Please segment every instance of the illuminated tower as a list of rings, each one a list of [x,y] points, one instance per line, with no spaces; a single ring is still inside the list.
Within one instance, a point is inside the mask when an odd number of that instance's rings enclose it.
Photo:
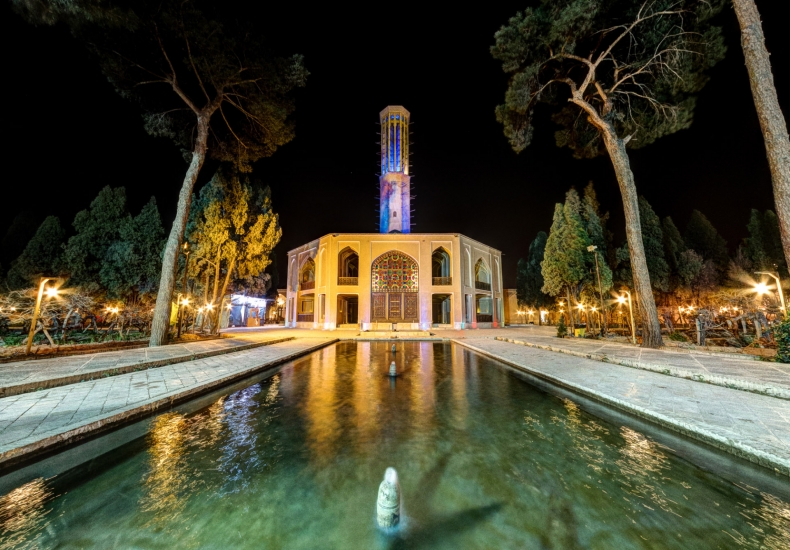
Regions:
[[[387,233],[396,232],[403,233],[410,233],[411,219],[409,161],[409,112],[401,106],[388,106],[380,113],[381,133],[381,165],[380,188],[380,233]]]

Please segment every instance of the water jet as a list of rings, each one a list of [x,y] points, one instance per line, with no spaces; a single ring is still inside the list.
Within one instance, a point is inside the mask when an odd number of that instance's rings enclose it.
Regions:
[[[397,472],[394,468],[389,467],[386,471],[384,478],[379,487],[377,503],[377,522],[379,527],[387,529],[396,527],[400,521],[401,509],[401,502],[400,489]]]
[[[396,377],[397,375],[396,365],[395,361],[392,361],[390,365],[389,374],[390,377]]]

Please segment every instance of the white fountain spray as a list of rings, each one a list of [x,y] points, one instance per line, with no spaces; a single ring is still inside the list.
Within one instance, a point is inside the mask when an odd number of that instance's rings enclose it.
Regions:
[[[384,478],[379,487],[377,503],[377,522],[380,528],[390,529],[398,526],[401,516],[401,497],[397,471],[390,467],[386,470]]]

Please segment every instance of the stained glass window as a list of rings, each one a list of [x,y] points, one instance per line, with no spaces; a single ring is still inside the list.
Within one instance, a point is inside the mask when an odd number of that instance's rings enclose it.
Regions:
[[[395,251],[390,251],[378,257],[372,264],[372,292],[418,292],[418,264],[413,258],[401,252]]]

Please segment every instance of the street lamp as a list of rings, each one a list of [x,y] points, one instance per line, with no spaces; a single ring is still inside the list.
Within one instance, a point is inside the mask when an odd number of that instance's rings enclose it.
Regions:
[[[767,275],[775,279],[777,284],[778,291],[780,299],[781,309],[784,315],[786,315],[786,310],[781,281],[778,276],[771,272],[754,272],[757,274]],[[765,289],[764,293],[757,289],[758,294],[765,294],[767,291],[767,286],[763,283],[757,283],[756,288],[761,286]]]
[[[182,291],[185,297],[187,294],[187,278],[189,257],[190,253],[189,246],[189,242],[185,241],[182,246],[182,250],[185,256],[185,264],[182,282]],[[179,307],[179,311],[177,327],[177,338],[180,338],[182,330],[183,312],[183,308]],[[184,299],[182,303],[184,306],[188,304],[188,300]]]
[[[52,298],[56,297],[58,294],[58,289],[54,287],[45,288],[46,283],[55,278],[49,277],[40,277],[39,287],[30,326],[26,348],[26,355],[30,354],[34,335],[36,331],[36,326],[40,312],[40,308],[43,296],[46,292],[47,297]]]
[[[632,338],[632,343],[636,345],[635,331],[635,327],[633,315],[631,296],[629,291],[624,288],[620,291],[625,293],[628,297],[628,301],[630,317],[631,324]],[[624,296],[621,295],[618,299],[618,303],[624,304],[626,300]]]
[[[601,327],[601,337],[605,336],[606,330],[606,321],[604,301],[598,261],[598,256],[596,252],[598,246],[594,245],[591,245],[586,248],[589,252],[593,253],[595,259],[597,279],[598,280],[599,292],[601,307],[601,313],[603,320]]]

